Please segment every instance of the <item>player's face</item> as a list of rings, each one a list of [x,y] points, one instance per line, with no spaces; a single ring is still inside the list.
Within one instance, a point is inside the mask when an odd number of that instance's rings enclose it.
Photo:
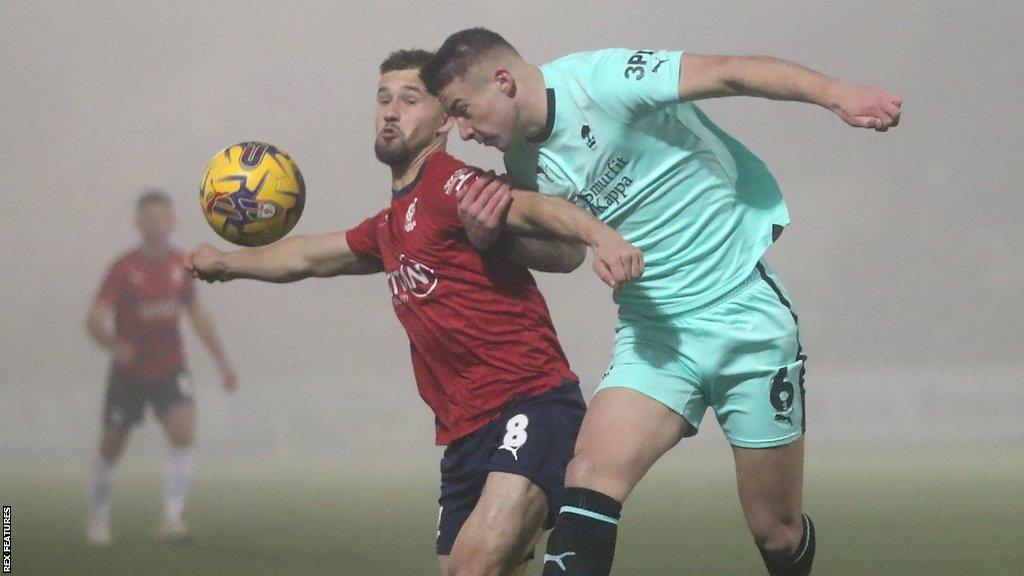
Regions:
[[[391,71],[381,75],[377,95],[375,154],[380,161],[391,166],[408,163],[438,138],[443,137],[451,127],[451,122],[438,101],[427,91],[420,78],[417,69]]]
[[[137,213],[136,220],[136,226],[146,242],[155,245],[163,245],[169,243],[170,237],[176,224],[176,219],[171,207],[160,203],[154,203],[146,206]]]
[[[458,124],[460,137],[464,140],[474,140],[482,144],[504,151],[512,142],[515,126],[515,109],[511,95],[514,91],[509,72],[503,71],[493,73],[473,69],[463,78],[457,78],[441,91],[440,100],[449,114],[455,118]]]

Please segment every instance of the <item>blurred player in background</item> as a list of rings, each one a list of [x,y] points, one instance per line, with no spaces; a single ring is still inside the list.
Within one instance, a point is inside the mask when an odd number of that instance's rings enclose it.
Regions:
[[[110,543],[110,501],[115,467],[125,448],[131,429],[142,421],[146,405],[151,403],[171,445],[164,483],[164,517],[157,536],[163,541],[187,541],[190,537],[181,516],[195,473],[194,448],[195,415],[190,380],[186,369],[179,324],[182,307],[186,311],[198,335],[216,361],[225,389],[230,392],[236,388],[235,375],[214,330],[212,320],[196,296],[193,280],[185,270],[183,256],[170,245],[170,238],[176,223],[170,197],[161,190],[149,190],[139,197],[136,208],[136,226],[142,237],[142,245],[116,260],[110,268],[88,313],[87,328],[93,339],[110,354],[112,360],[107,383],[103,419],[103,434],[93,468],[90,490],[91,510],[87,530],[88,540],[97,545]]]
[[[831,110],[852,126],[884,131],[899,123],[901,99],[880,88],[842,83],[790,62],[768,57],[722,57],[669,51],[612,49],[570,55],[542,67],[531,65],[500,35],[480,27],[451,35],[423,71],[425,84],[457,119],[462,137],[501,149],[514,184],[582,205],[643,251],[646,273],[615,292],[620,318],[611,364],[591,404],[567,476],[565,499],[545,557],[544,575],[593,576],[610,574],[621,505],[653,464],[684,437],[694,435],[707,408],[712,408],[734,452],[740,500],[748,526],[772,576],[803,576],[810,573],[815,549],[814,523],[802,511],[804,407],[804,356],[789,296],[762,256],[790,220],[775,180],[757,157],[711,122],[691,101],[738,94],[813,103]],[[506,216],[510,227],[526,233],[532,227],[572,235],[564,220],[550,216],[561,204],[537,194],[517,194]],[[485,230],[494,220],[488,213],[478,217]]]
[[[383,273],[394,311],[409,336],[418,391],[435,414],[437,444],[447,446],[441,464],[441,506],[436,544],[441,575],[522,574],[544,525],[553,521],[585,406],[576,376],[571,370],[556,336],[545,302],[526,266],[545,271],[572,271],[584,260],[583,244],[505,237],[483,255],[473,248],[458,213],[457,198],[488,197],[492,202],[480,209],[495,217],[509,204],[509,185],[461,162],[444,151],[452,120],[420,81],[419,69],[431,56],[426,51],[396,51],[381,64],[377,98],[375,153],[391,170],[391,205],[347,232],[287,238],[267,246],[224,253],[206,244],[196,248],[186,265],[201,279],[221,281],[243,278],[285,283],[309,277]],[[586,220],[580,240],[594,247],[597,261],[618,260],[621,254],[639,255],[620,235],[582,210],[569,206],[576,217]]]

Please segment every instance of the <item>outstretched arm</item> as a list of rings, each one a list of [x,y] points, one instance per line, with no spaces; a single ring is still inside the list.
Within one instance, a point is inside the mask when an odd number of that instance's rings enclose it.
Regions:
[[[713,56],[684,53],[680,70],[678,95],[681,100],[692,100],[741,95],[816,104],[834,112],[849,125],[884,131],[899,124],[902,101],[900,97],[876,86],[855,85],[842,82],[795,63],[769,56]]]
[[[375,273],[381,271],[379,262],[374,259],[355,253],[350,249],[344,233],[333,233],[315,236],[293,236],[262,247],[223,252],[207,244],[201,244],[186,256],[186,267],[193,276],[208,281],[226,281],[241,278],[246,278],[278,283],[292,282],[313,276],[322,277]]]

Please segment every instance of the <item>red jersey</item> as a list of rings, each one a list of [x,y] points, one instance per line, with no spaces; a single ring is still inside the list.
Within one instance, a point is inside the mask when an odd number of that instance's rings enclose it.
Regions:
[[[159,260],[148,258],[137,249],[120,258],[110,267],[95,300],[112,305],[115,315],[115,339],[131,344],[135,350],[135,360],[121,371],[135,379],[147,381],[168,378],[184,367],[184,357],[179,325],[181,305],[190,303],[194,292],[194,281],[186,272],[182,255],[176,251]]]
[[[572,372],[556,336],[547,306],[529,271],[500,254],[482,256],[471,245],[457,213],[456,190],[469,184],[480,171],[467,165],[440,150],[428,156],[413,184],[393,193],[391,206],[347,232],[346,239],[353,252],[380,259],[395,312],[409,336],[415,377],[420,394],[435,414],[437,444],[447,444],[499,418],[503,406],[513,397],[539,395],[578,377]]]

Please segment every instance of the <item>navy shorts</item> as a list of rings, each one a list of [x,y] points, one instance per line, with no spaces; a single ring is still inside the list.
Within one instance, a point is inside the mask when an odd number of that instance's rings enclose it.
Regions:
[[[108,377],[103,417],[105,427],[122,431],[127,431],[142,421],[146,404],[151,403],[157,416],[161,417],[168,409],[177,404],[193,402],[190,381],[186,371],[182,370],[168,378],[144,381],[133,378],[112,367]]]
[[[440,464],[441,478],[441,496],[436,547],[438,555],[449,555],[461,528],[472,512],[481,495],[489,472],[504,472],[525,477],[544,491],[549,507],[545,530],[553,525],[563,491],[566,467],[573,455],[576,441],[586,408],[578,382],[567,381],[560,387],[535,397],[514,398],[504,408],[500,418],[480,429],[451,443],[446,449]]]

